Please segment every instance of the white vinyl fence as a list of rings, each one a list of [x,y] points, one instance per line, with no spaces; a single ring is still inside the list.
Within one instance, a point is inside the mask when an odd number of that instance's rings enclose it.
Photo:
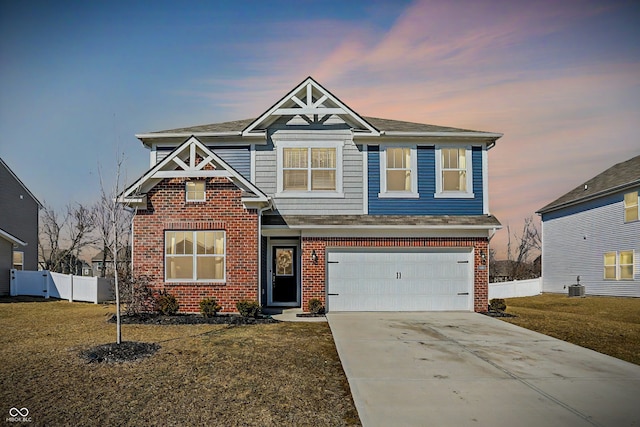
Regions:
[[[503,282],[489,283],[488,295],[489,299],[498,298],[507,298],[531,296],[542,294],[542,281],[540,277],[535,279],[523,280],[519,280],[507,282]]]
[[[96,304],[114,299],[111,280],[104,278],[68,275],[46,271],[29,271],[11,270],[10,292],[11,296],[18,296],[18,295],[51,297],[76,301],[92,302]]]

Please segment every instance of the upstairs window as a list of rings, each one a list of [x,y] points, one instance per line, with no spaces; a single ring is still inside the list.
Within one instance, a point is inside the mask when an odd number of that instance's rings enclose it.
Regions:
[[[449,197],[453,198],[460,197],[473,197],[472,180],[471,155],[471,151],[470,147],[438,147],[436,151],[436,197]]]
[[[169,281],[192,282],[221,282],[225,280],[225,249],[226,245],[225,231],[165,231],[165,279]]]
[[[310,144],[306,146],[299,142],[281,142],[277,150],[278,168],[279,166],[277,189],[277,197],[342,197],[341,170],[341,143],[322,143]]]
[[[382,147],[380,151],[380,192],[379,197],[397,197],[401,198],[408,197],[419,197],[417,189],[417,155],[415,147]]]
[[[206,200],[206,186],[204,180],[196,180],[192,181],[186,181],[186,202],[201,202]]]
[[[639,220],[640,215],[639,206],[639,202],[638,191],[627,193],[624,196],[624,222],[631,222]]]

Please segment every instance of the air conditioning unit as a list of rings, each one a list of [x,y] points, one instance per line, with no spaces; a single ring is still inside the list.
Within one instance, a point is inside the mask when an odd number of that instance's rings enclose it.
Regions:
[[[576,278],[577,283],[572,285],[568,285],[568,296],[571,297],[584,297],[585,295],[585,289],[584,285],[580,285],[580,276],[577,276],[577,280]]]

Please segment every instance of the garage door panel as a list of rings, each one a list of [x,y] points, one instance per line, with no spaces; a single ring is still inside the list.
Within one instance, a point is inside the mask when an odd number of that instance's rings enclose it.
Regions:
[[[361,251],[329,251],[328,277],[328,310],[333,311],[426,311],[449,310],[472,310],[472,283],[471,252],[455,250],[421,252],[415,251],[379,251],[363,250]]]

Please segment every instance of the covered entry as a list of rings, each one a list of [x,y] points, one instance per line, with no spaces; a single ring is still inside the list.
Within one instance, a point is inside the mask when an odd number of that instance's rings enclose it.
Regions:
[[[327,250],[328,311],[452,311],[456,310],[473,311],[473,258],[471,249],[444,248],[430,249],[417,249],[336,248]]]

